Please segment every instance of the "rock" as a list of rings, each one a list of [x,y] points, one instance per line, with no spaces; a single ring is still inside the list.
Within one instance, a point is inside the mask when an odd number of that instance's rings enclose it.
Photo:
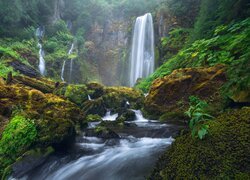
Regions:
[[[21,62],[17,60],[13,60],[7,63],[9,64],[9,65],[13,67],[16,71],[18,71],[22,74],[27,76],[35,78],[35,77],[39,77],[41,76],[39,72],[35,69],[32,67],[22,63],[23,62]]]
[[[87,87],[84,85],[68,85],[66,88],[64,95],[67,98],[72,102],[78,105],[79,106],[81,106],[84,102],[88,100],[88,94]]]
[[[15,162],[12,166],[12,176],[16,178],[20,178],[31,170],[34,169],[40,165],[44,162],[45,162],[49,155],[54,152],[54,149],[51,147],[49,147],[45,149],[40,149],[40,148],[28,151],[19,158],[17,162]]]
[[[106,88],[105,89],[105,94],[103,97],[104,103],[105,101],[105,106],[110,109],[113,108],[115,109],[122,108],[123,102],[125,98],[130,104],[130,107],[136,109],[140,109],[140,107],[142,107],[144,99],[144,96],[142,92],[131,88],[125,87],[108,87]]]
[[[31,89],[28,87],[18,85],[6,86],[0,85],[0,115],[7,117],[11,114],[12,109],[14,108],[25,113],[27,117],[34,120],[37,127],[38,133],[38,139],[39,145],[44,146],[54,145],[56,144],[65,143],[75,135],[74,125],[81,122],[82,114],[80,110],[76,105],[57,96],[52,94],[45,94],[35,89]],[[6,111],[10,111],[10,112],[6,114]]]
[[[119,115],[116,120],[119,121],[131,121],[135,120],[136,116],[134,111],[131,110],[127,110],[125,111],[120,114]]]
[[[193,139],[190,133],[182,135],[176,139],[176,140],[172,145],[159,160],[154,170],[149,179],[181,179],[184,177],[188,179],[219,179],[222,177],[225,179],[249,179],[250,166],[249,161],[250,143],[249,139],[250,107],[246,108],[243,108],[239,110],[231,110],[221,115],[208,123],[209,127],[209,133],[205,139],[201,140],[197,139]]]
[[[104,89],[103,85],[96,83],[92,82],[94,83],[89,83],[86,85],[88,90],[89,92],[90,90],[90,94],[88,95],[90,95],[92,99],[96,99],[102,96],[103,94],[104,96]]]
[[[222,108],[220,103],[222,98],[220,94],[220,89],[226,81],[225,72],[225,67],[222,65],[215,65],[217,66],[206,68],[190,68],[180,69],[173,71],[170,75],[160,78],[156,79],[153,83],[148,96],[146,97],[144,109],[147,113],[152,114],[158,117],[162,115],[167,112],[186,111],[189,105],[188,102],[189,96],[195,95],[199,97],[200,99],[205,100],[211,104],[213,104],[213,108],[216,109]]]
[[[104,102],[102,98],[97,98],[99,99],[89,100],[83,103],[82,107],[83,107],[82,109],[85,114],[88,115],[92,114],[96,114],[100,116],[104,116],[106,114],[106,110]]]
[[[85,135],[88,136],[92,137],[93,136],[100,138],[108,139],[112,139],[110,138],[115,139],[120,138],[118,134],[117,134],[113,131],[110,129],[106,127],[101,126],[97,126],[94,130],[88,130]]]

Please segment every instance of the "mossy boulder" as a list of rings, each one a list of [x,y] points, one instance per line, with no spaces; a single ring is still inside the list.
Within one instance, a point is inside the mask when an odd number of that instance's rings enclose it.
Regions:
[[[89,100],[87,101],[82,104],[82,109],[85,114],[85,115],[96,114],[100,116],[104,116],[105,115],[107,110],[106,110],[104,102],[102,98],[97,98],[99,99]]]
[[[223,98],[219,90],[226,81],[225,68],[223,65],[215,65],[217,66],[206,68],[191,68],[179,69],[174,71],[169,75],[162,78],[159,78],[154,81],[149,92],[149,95],[146,97],[144,109],[147,113],[159,117],[167,112],[177,112],[181,111],[183,112],[187,110],[189,105],[189,97],[193,95],[197,96],[201,99],[206,101],[211,104],[213,104],[214,109],[218,110],[222,108],[222,100]]]
[[[120,113],[116,120],[121,121],[132,121],[136,119],[136,116],[134,111],[130,110],[125,110],[124,112]]]
[[[96,99],[102,96],[103,94],[104,96],[104,86],[98,83],[92,82],[93,83],[89,83],[86,85],[89,92],[89,96],[90,95],[92,99]]]
[[[221,115],[208,123],[209,127],[209,133],[204,140],[193,139],[190,133],[180,136],[158,161],[155,169],[149,179],[250,179],[250,161],[249,163],[250,155],[249,156],[250,148],[250,142],[249,140],[250,136],[249,132],[250,126],[250,108],[248,107],[237,110],[232,110]]]
[[[79,106],[81,106],[83,103],[84,102],[88,100],[88,94],[87,87],[84,85],[68,85],[66,88],[64,96],[70,100],[72,102],[78,105]]]
[[[86,132],[86,136],[94,136],[100,138],[109,139],[113,138],[111,139],[115,138],[114,139],[120,138],[118,134],[117,134],[113,131],[107,127],[103,126],[99,126],[101,125],[97,126],[95,129],[91,129]]]
[[[122,87],[106,87],[105,90],[105,94],[103,97],[103,99],[107,108],[115,108],[113,109],[122,108],[120,107],[124,106],[124,101],[126,102],[127,100],[130,104],[130,107],[135,109],[139,109],[142,107],[144,99],[144,96],[142,92],[138,90],[132,89],[134,88]]]

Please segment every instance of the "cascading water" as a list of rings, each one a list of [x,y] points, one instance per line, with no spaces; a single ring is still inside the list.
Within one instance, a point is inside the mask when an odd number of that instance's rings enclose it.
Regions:
[[[64,60],[61,72],[61,80],[64,81],[65,81],[64,78],[64,74],[66,61]],[[68,50],[68,55],[71,55],[74,49],[74,44],[73,42],[69,51]],[[70,78],[71,80],[72,68],[72,60],[71,58],[70,71]]]
[[[45,67],[44,52],[42,46],[42,44],[40,43],[38,43],[39,51],[39,70],[41,74],[41,75],[45,75]]]
[[[143,16],[137,17],[134,28],[133,37],[132,49],[130,57],[130,85],[131,87],[135,85],[137,79],[140,78],[144,78],[149,76],[154,70],[154,38],[153,21],[152,16],[149,12]]]
[[[45,66],[44,53],[42,45],[40,42],[38,42],[39,52],[39,70],[41,74],[41,75],[45,75]],[[39,40],[40,41],[43,38],[44,34],[44,27],[39,27],[38,29],[37,27],[35,34],[36,36]]]

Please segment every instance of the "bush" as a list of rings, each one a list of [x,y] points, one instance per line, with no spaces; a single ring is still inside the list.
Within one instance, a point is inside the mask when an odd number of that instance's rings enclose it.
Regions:
[[[34,123],[32,120],[28,119],[21,115],[15,115],[11,120],[9,124],[6,127],[2,135],[2,137],[0,141],[0,175],[2,175],[4,169],[11,164],[23,153],[29,148],[36,139],[37,135],[37,131]]]
[[[208,104],[204,101],[200,100],[199,98],[194,96],[190,96],[189,98],[190,102],[190,108],[184,113],[190,118],[191,118],[189,122],[189,126],[192,132],[192,137],[198,137],[202,140],[208,132],[208,129],[209,127],[205,122],[212,119],[213,117],[207,113]]]

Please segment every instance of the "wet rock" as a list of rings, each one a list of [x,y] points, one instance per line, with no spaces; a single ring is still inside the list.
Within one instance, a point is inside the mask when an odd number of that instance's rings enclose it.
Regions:
[[[121,121],[131,121],[135,120],[136,116],[134,111],[130,110],[125,110],[124,112],[120,113],[116,120]]]
[[[28,151],[19,158],[17,162],[12,165],[12,176],[16,178],[20,178],[31,170],[37,167],[46,161],[46,160],[50,154],[54,152],[54,149],[51,147],[49,147],[45,149],[40,149],[40,148]]]
[[[96,115],[91,114],[87,116],[86,119],[87,122],[97,122],[102,121],[102,120],[101,116],[97,115]]]
[[[23,62],[21,62],[17,60],[13,60],[13,61],[8,62],[9,65],[13,67],[16,71],[18,71],[22,74],[27,76],[35,78],[36,77],[40,77],[40,73],[35,69],[32,67],[22,63]]]
[[[106,127],[101,126],[97,126],[95,129],[87,130],[86,134],[84,135],[92,137],[93,136],[100,138],[109,139],[115,139],[120,138],[118,134],[117,134],[113,131],[110,129]]]

